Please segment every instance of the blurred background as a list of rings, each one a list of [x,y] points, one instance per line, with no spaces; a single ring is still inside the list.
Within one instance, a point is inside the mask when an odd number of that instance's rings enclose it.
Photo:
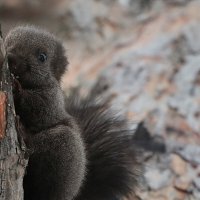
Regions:
[[[101,93],[102,97],[108,98],[112,105],[123,113],[126,117],[132,121],[135,127],[138,123],[142,134],[135,137],[145,140],[140,145],[142,153],[140,162],[144,163],[145,167],[144,177],[141,178],[141,186],[133,199],[151,200],[200,200],[200,194],[200,0],[70,0],[0,0],[0,20],[4,37],[11,27],[22,24],[33,24],[46,28],[62,39],[65,46],[70,64],[68,70],[62,81],[63,88],[67,91],[68,87],[81,85],[82,93],[86,94],[98,80],[101,84]]]

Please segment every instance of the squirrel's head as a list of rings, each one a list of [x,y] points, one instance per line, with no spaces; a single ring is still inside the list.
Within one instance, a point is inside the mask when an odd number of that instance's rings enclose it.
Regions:
[[[44,30],[37,28],[33,26],[20,26],[15,28],[9,32],[5,39],[5,45],[8,56],[8,61],[11,72],[19,80],[21,84],[42,84],[45,79],[48,83],[49,78],[53,76],[56,80],[60,81],[61,77],[64,73],[68,63],[65,55],[65,51],[60,41],[54,36],[50,33]]]

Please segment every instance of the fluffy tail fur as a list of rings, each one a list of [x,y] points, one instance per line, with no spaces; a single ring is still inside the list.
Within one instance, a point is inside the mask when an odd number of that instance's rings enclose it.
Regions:
[[[95,96],[91,95],[84,99],[80,98],[77,91],[73,91],[71,95],[66,100],[66,109],[78,122],[82,131],[82,136],[85,143],[87,158],[87,169],[85,181],[76,200],[118,200],[125,196],[129,196],[134,190],[137,182],[138,172],[138,167],[136,147],[133,146],[133,131],[128,129],[127,121],[121,117],[117,116],[111,112],[106,103],[98,102]]]

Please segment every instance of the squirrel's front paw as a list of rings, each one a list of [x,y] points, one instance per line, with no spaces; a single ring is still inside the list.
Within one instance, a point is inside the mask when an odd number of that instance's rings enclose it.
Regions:
[[[33,152],[33,150],[31,146],[33,146],[30,143],[30,135],[27,131],[27,130],[21,122],[20,119],[21,118],[17,115],[15,119],[16,119],[16,126],[17,130],[18,140],[20,144],[21,149],[25,152],[25,158],[28,158]]]
[[[15,100],[20,98],[21,94],[22,96],[22,91],[23,91],[22,87],[19,81],[15,78],[14,77],[12,81],[13,91],[13,95]]]

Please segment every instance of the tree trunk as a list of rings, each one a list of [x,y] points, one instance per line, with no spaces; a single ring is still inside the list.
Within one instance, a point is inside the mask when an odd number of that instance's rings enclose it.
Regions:
[[[23,200],[23,186],[22,186],[25,169],[27,162],[24,157],[25,151],[25,147],[23,142],[18,143],[23,140],[18,137],[15,120],[16,118],[13,99],[12,90],[11,79],[6,58],[6,55],[3,43],[2,36],[0,36],[0,200]],[[0,32],[1,34],[1,27]]]

